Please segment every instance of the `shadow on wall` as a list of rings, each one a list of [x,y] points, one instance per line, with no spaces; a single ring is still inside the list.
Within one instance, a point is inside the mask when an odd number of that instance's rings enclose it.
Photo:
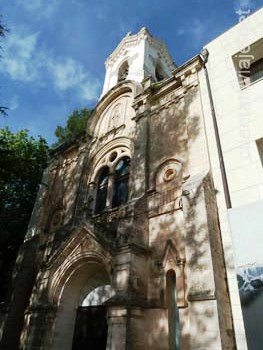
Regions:
[[[217,344],[220,346],[220,336],[218,333],[218,318],[217,309],[214,298],[215,292],[213,269],[210,248],[211,237],[209,237],[211,228],[208,227],[206,207],[204,192],[204,183],[207,179],[203,178],[194,188],[194,194],[192,198],[186,197],[189,207],[184,213],[186,222],[185,243],[187,249],[186,262],[188,273],[187,279],[188,295],[188,299],[190,302],[190,307],[189,314],[191,331],[189,336],[189,326],[185,321],[181,322],[181,343],[185,345],[185,348],[194,347],[211,348]],[[187,313],[187,310],[180,309],[180,315]],[[214,192],[210,195],[214,196]]]
[[[201,107],[197,111],[193,113],[193,104],[198,102],[198,89],[192,89],[186,95],[183,103],[177,105],[173,105],[151,116],[149,120],[149,143],[148,147],[149,157],[149,184],[153,182],[155,170],[160,164],[168,159],[178,159],[182,161],[183,165],[183,176],[191,174],[192,159],[189,159],[189,150],[191,147],[191,153],[197,157],[203,152],[199,149],[194,150],[195,143],[199,146],[206,148],[206,143],[203,131],[201,127],[202,123]],[[166,239],[172,239],[182,258],[186,256],[186,264],[195,269],[201,268],[204,264],[203,260],[207,253],[208,241],[207,224],[200,220],[200,213],[194,209],[195,203],[191,203],[192,207],[184,219],[190,224],[186,231],[182,220],[180,212],[174,212],[169,215],[164,216],[156,229],[162,236],[161,238],[157,235],[154,243],[157,257],[162,255],[164,251],[158,252],[161,245],[164,249]],[[192,343],[196,346],[208,347],[214,345],[216,340],[218,340],[218,334],[214,331],[210,325],[217,322],[217,315],[214,311],[214,302],[207,302],[207,307],[204,309],[202,304],[201,310],[197,301],[191,303],[191,316],[188,308],[180,308],[181,346],[182,349],[191,347]],[[161,337],[164,331],[163,326],[155,329],[152,341],[154,343],[159,336]],[[202,200],[204,195],[201,187],[196,189],[194,201],[197,202]],[[199,287],[199,296],[203,297],[212,292],[201,285]],[[185,244],[191,247],[193,254],[187,256],[184,250]],[[189,317],[191,317],[191,338],[190,340]],[[163,241],[160,246],[160,240]]]
[[[180,157],[178,158],[183,161],[184,169],[187,169],[189,160],[188,155],[189,148],[190,148],[200,134],[202,119],[200,107],[200,114],[192,112],[193,104],[198,100],[198,92],[197,88],[192,88],[185,96],[183,101],[173,104],[167,108],[163,108],[156,113],[151,115],[149,122],[149,168],[150,172],[157,166],[168,159]]]
[[[184,219],[181,218],[181,210],[166,215],[158,221],[158,227],[154,227],[157,233],[153,245],[153,252],[159,260],[164,252],[160,250],[160,246],[164,248],[166,239],[172,239],[182,258],[186,257],[186,266],[188,273],[186,280],[191,308],[179,307],[181,342],[181,349],[188,349],[194,347],[200,347],[204,348],[213,347],[216,343],[220,344],[220,340],[217,327],[218,319],[214,294],[215,290],[207,285],[207,278],[202,275],[202,271],[213,272],[211,264],[210,241],[214,238],[209,236],[208,230],[214,229],[219,232],[214,188],[211,182],[208,195],[213,196],[208,205],[205,201],[203,181],[212,182],[207,174],[208,180],[204,179],[197,185],[189,210],[183,207]],[[196,107],[196,103],[200,104],[198,92],[198,88],[194,88],[187,93],[184,100],[184,104],[173,105],[151,116],[149,120],[149,183],[153,184],[155,171],[161,163],[169,159],[180,159],[183,164],[183,176],[188,178],[191,173],[193,158],[197,158],[205,153],[208,159],[206,140],[204,135],[201,107]],[[150,343],[154,344],[164,331],[163,327],[156,325],[155,333],[150,337]],[[199,271],[199,284],[191,285],[191,271]],[[207,172],[209,168],[208,161],[204,166],[203,172]],[[203,203],[202,210],[195,208],[199,203]],[[209,223],[206,215],[214,215]],[[210,203],[213,208],[205,212]],[[209,279],[214,279],[213,274],[209,274]],[[188,247],[188,252],[185,252],[184,246]],[[219,260],[223,259],[219,252]],[[200,165],[205,160],[200,159]],[[191,148],[191,157],[188,155]],[[224,263],[221,261],[220,268]],[[209,224],[214,226],[208,228]],[[190,302],[190,293],[192,298]]]

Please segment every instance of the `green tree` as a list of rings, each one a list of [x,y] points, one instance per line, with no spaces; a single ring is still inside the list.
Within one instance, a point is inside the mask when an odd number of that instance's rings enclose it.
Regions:
[[[79,135],[84,132],[85,132],[87,125],[87,121],[90,116],[92,112],[93,111],[85,108],[80,110],[76,110],[69,116],[65,127],[59,126],[58,125],[55,131],[55,134],[58,140],[57,141],[55,145],[57,145],[66,141],[70,141],[74,139]]]
[[[5,35],[6,29],[2,22],[2,17],[0,14],[0,36],[4,36]]]
[[[27,130],[22,130],[14,134],[8,128],[0,129],[0,231],[0,300],[3,300],[10,275],[19,247],[23,241],[34,204],[41,179],[43,170],[47,166],[48,156],[48,147],[46,141],[42,138],[35,139],[29,136]]]

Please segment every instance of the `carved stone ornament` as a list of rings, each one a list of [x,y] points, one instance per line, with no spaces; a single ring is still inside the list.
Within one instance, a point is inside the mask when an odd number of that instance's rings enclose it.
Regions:
[[[163,178],[165,182],[168,182],[174,179],[176,175],[176,170],[171,168],[168,168],[165,172]]]
[[[155,180],[155,187],[157,192],[162,192],[166,190],[172,186],[176,188],[180,187],[181,181],[181,176],[182,164],[178,161],[174,160],[170,159],[172,160],[168,160],[157,169]]]
[[[109,128],[112,129],[117,128],[119,125],[120,118],[121,112],[120,113],[121,105],[119,104],[117,104],[114,108],[111,114],[110,119]]]

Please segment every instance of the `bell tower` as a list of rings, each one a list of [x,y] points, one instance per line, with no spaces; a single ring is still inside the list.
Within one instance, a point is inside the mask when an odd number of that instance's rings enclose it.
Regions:
[[[164,43],[154,38],[144,26],[138,33],[133,35],[129,32],[123,39],[113,52],[107,59],[105,63],[106,68],[106,72],[103,89],[101,97],[103,97],[111,88],[125,80],[132,80],[140,83],[145,78],[150,76],[155,81],[159,81],[171,77],[171,73],[176,67],[172,60]]]

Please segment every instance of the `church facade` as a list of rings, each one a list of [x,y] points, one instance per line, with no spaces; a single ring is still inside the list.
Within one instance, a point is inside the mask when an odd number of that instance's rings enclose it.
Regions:
[[[86,134],[71,143],[62,145],[54,150],[51,163],[45,172],[26,238],[18,258],[10,306],[1,319],[2,334],[1,349],[17,349],[19,343],[22,349],[105,349],[109,350],[140,349],[170,350],[199,349],[247,349],[244,327],[235,271],[232,242],[225,223],[231,190],[228,184],[227,168],[216,159],[223,153],[217,126],[212,119],[217,116],[213,97],[214,89],[209,62],[210,46],[181,66],[175,66],[164,44],[153,37],[145,27],[136,34],[127,34],[106,61],[106,72],[103,91],[90,119]]]

